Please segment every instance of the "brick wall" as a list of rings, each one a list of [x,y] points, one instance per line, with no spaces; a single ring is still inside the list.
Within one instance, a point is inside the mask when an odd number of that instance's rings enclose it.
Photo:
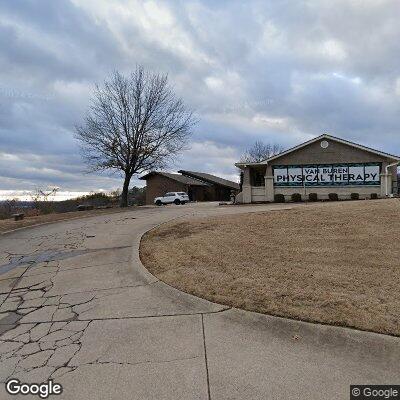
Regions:
[[[146,198],[146,204],[154,204],[154,198],[161,196],[168,192],[187,192],[188,190],[187,185],[173,180],[161,175],[152,175],[147,179]]]

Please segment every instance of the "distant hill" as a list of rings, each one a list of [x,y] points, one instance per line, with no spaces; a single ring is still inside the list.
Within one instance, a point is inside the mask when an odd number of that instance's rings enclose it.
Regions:
[[[107,206],[116,207],[119,203],[119,192],[108,194],[101,192],[99,193],[93,193],[72,199],[57,201],[31,201],[9,200],[0,200],[0,219],[5,219],[10,218],[14,213],[22,212],[27,216],[37,215],[41,214],[60,213],[68,212],[77,210],[78,205],[89,205],[95,207],[103,207]],[[141,205],[145,204],[145,188],[132,187],[129,192],[129,203],[132,205]]]
[[[34,207],[34,202],[32,201],[22,201],[16,200],[14,204],[15,204],[15,206],[23,208],[29,208]],[[0,206],[5,204],[9,204],[10,200],[0,200]]]

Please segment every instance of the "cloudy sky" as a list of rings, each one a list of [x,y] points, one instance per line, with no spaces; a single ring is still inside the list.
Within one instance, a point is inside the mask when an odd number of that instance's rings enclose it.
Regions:
[[[121,185],[118,176],[86,174],[73,133],[75,124],[79,124],[87,108],[94,83],[100,83],[115,69],[128,74],[138,63],[150,70],[169,74],[170,83],[189,106],[196,110],[199,120],[192,137],[191,147],[170,170],[185,169],[200,170],[235,179],[234,163],[246,147],[259,140],[288,147],[326,132],[395,154],[400,154],[400,8],[397,0],[299,0],[227,1],[43,0],[0,1],[0,190],[14,192],[57,185],[65,192],[111,190]]]

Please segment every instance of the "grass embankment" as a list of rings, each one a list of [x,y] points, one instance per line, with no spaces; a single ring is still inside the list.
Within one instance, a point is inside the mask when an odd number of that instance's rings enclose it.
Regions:
[[[318,204],[287,210],[187,220],[165,224],[145,235],[141,245],[141,257],[146,267],[160,279],[177,288],[212,301],[253,311],[304,320],[351,327],[400,336],[400,247],[398,242],[400,235],[400,202],[396,199],[388,200],[344,202]]]
[[[122,212],[127,211],[132,211],[133,207],[124,208],[120,208],[97,209],[86,211],[79,211],[59,213],[55,213],[26,217],[20,221],[14,221],[12,218],[0,220],[0,233],[1,233],[19,228],[26,227],[39,224],[56,222],[58,221],[79,218]]]

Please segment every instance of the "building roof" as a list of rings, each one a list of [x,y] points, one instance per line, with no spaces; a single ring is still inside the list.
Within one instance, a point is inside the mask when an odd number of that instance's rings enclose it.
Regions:
[[[400,157],[387,153],[383,152],[346,140],[328,134],[324,134],[289,149],[278,154],[274,155],[267,159],[263,161],[255,163],[236,163],[235,165],[239,167],[249,165],[260,165],[267,164],[271,161],[298,150],[304,147],[322,139],[327,139],[331,140],[354,147],[389,159],[395,161],[400,161]]]
[[[215,184],[218,185],[237,190],[240,188],[238,183],[221,178],[211,174],[199,172],[183,170],[179,170],[178,172],[185,176],[187,176],[191,178],[198,179],[211,184]]]
[[[143,176],[142,176],[138,178],[142,180],[146,180],[150,177],[156,175],[160,175],[164,176],[168,178],[184,184],[194,186],[209,186],[208,184],[199,180],[190,178],[191,177],[184,176],[180,174],[169,173],[165,172],[153,171],[149,173]]]

